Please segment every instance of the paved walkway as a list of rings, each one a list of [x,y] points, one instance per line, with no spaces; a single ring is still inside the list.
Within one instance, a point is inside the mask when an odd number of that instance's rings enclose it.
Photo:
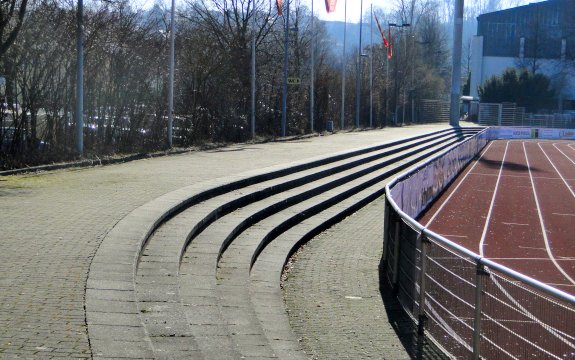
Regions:
[[[445,125],[420,126],[332,135],[289,142],[233,146],[217,150],[143,160],[112,166],[51,172],[42,174],[4,177],[0,179],[0,358],[92,357],[87,332],[84,305],[86,282],[91,261],[105,235],[124,217],[138,207],[164,194],[192,184],[252,170],[351,149],[440,129]]]
[[[392,295],[392,291],[385,282],[380,282],[379,268],[382,252],[384,201],[383,196],[324,232],[303,246],[293,258],[293,264],[284,286],[284,296],[289,314],[291,327],[299,339],[305,352],[313,359],[410,359],[414,358],[441,359],[446,357],[415,334],[412,322]]]

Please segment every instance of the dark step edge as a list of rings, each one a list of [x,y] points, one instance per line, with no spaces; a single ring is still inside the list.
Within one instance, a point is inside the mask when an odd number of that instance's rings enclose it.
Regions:
[[[188,234],[179,255],[179,262],[181,262],[187,248],[193,239],[214,222],[218,219],[242,207],[280,193],[297,187],[309,182],[321,179],[329,176],[364,164],[408,149],[416,145],[412,144],[374,155],[362,158],[343,164],[279,184],[268,188],[262,189],[233,200],[218,207],[212,211],[196,224]],[[154,231],[171,218],[191,207],[202,202],[238,189],[253,185],[317,167],[359,155],[354,155],[342,158],[338,155],[336,160],[326,162],[322,160],[310,162],[308,166],[295,165],[295,167],[272,172],[261,178],[264,174],[234,182],[206,191],[188,199],[159,222],[155,227]],[[404,141],[390,143],[384,146],[380,145],[374,147],[376,152],[387,146],[395,146],[407,142],[412,142],[414,138],[422,138],[418,136]],[[431,136],[425,141],[430,141],[447,137],[443,134],[438,136]],[[454,131],[451,137],[458,135],[459,131]],[[360,155],[367,153],[363,148]],[[141,252],[143,252],[146,244],[143,245]],[[436,132],[430,134],[436,135]],[[287,172],[284,170],[292,170]]]
[[[446,139],[425,145],[409,152],[383,161],[366,168],[331,181],[304,192],[279,201],[260,210],[246,218],[226,237],[219,251],[218,261],[237,236],[251,226],[267,217],[286,209],[296,204],[352,181],[412,156],[422,151],[428,150],[437,146],[443,143],[448,142],[447,146],[451,146],[454,142],[458,142],[461,140],[452,140],[453,138]],[[253,259],[250,266],[253,265]]]
[[[276,238],[282,233],[306,219],[318,214],[322,211],[392,176],[440,152],[460,143],[457,139],[436,149],[434,149],[403,164],[401,164],[361,184],[338,195],[313,206],[305,212],[297,214],[277,226],[266,235],[262,240],[253,255],[250,265],[251,269],[262,251]],[[356,211],[386,192],[383,186],[382,189],[378,190],[375,194],[369,197],[367,203],[361,202],[362,205],[357,208],[353,207],[351,213],[345,213],[342,217],[338,217],[336,223],[348,215]],[[325,228],[321,228],[320,232],[335,224],[328,221]],[[287,262],[292,253],[290,253],[285,261]],[[294,251],[296,251],[298,247],[296,247]]]

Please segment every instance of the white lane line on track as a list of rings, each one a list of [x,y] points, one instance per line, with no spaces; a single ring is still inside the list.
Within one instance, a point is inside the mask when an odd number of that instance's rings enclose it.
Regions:
[[[564,155],[564,157],[568,159],[571,163],[575,165],[575,161],[572,159],[560,149],[559,148],[557,145],[557,143],[553,143],[553,145],[560,153]],[[570,178],[569,180],[571,180]]]
[[[516,226],[529,226],[530,224],[514,223],[507,222],[503,222],[501,223],[505,225]]]
[[[506,144],[505,150],[499,171],[499,175],[498,176],[490,205],[482,234],[479,245],[479,253],[481,257],[484,257],[484,253],[483,249],[485,242],[486,235],[489,227],[489,224],[492,214],[496,197],[498,190],[501,177],[509,144],[508,140]]]
[[[575,284],[575,280],[568,275],[560,265],[555,258],[552,252],[547,235],[547,231],[544,222],[541,209],[538,198],[537,192],[535,186],[534,180],[532,176],[531,168],[525,145],[523,142],[523,147],[525,156],[527,163],[528,171],[530,175],[533,193],[535,200],[538,214],[546,249],[549,257],[552,261],[555,266],[571,283]],[[540,143],[537,143],[549,161],[549,159],[541,147]]]
[[[540,142],[538,145],[541,150],[549,162],[562,180],[563,182],[574,198],[575,198],[575,193],[565,178],[561,173],[547,154],[543,149]]]
[[[540,250],[544,250],[544,251],[547,249],[543,248],[535,247],[519,246],[519,248],[525,249]]]
[[[554,180],[563,180],[559,177],[552,177],[538,176],[534,176],[535,179]],[[528,176],[526,175],[511,175],[507,174],[509,175],[502,175],[502,177],[507,178],[528,178]],[[491,174],[479,173],[476,172],[469,175],[474,175],[490,177],[495,177],[499,175],[495,174]],[[565,180],[570,181],[575,181],[575,178],[565,178]]]
[[[450,237],[461,238],[468,238],[468,236],[462,235],[445,234],[441,234],[441,236],[448,238]]]
[[[570,144],[567,145],[571,150],[575,150],[575,148],[572,148],[574,147]]]
[[[460,186],[464,183],[467,178],[473,171],[476,166],[490,148],[494,142],[490,142],[486,149],[481,154],[479,159],[474,163],[472,167],[465,175],[453,191],[441,205],[432,216],[425,225],[425,227],[429,227],[430,225],[440,213],[448,202],[449,202],[452,197],[458,190]]]
[[[561,178],[557,177],[550,177],[538,176],[534,176],[534,179],[552,180],[561,180]],[[565,180],[570,181],[575,181],[575,179],[573,178],[565,178]]]
[[[563,216],[575,216],[575,214],[563,213],[552,213],[552,215]]]

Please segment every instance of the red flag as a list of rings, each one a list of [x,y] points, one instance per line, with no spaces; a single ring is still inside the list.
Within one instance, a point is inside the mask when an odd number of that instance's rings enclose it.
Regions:
[[[326,6],[326,11],[329,13],[331,13],[335,11],[336,10],[336,6],[337,0],[325,0]]]
[[[376,15],[375,14],[375,18],[376,20],[377,26],[381,35],[385,48],[389,48],[390,45],[388,41],[385,37],[384,33],[382,29],[379,21]]]
[[[391,31],[391,27],[388,28],[388,33],[389,45],[387,48],[387,55],[388,59],[391,59],[393,55],[392,44]]]
[[[282,0],[276,0],[277,8],[278,12],[278,16],[281,16],[282,14]]]

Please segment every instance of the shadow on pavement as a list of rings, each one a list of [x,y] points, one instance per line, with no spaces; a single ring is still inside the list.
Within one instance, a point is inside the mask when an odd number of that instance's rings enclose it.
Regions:
[[[389,283],[386,276],[384,259],[382,258],[379,265],[379,285],[381,297],[384,304],[389,321],[396,333],[398,337],[411,359],[450,359],[430,341],[426,338],[418,335],[416,325],[402,308],[394,293],[393,289]]]

